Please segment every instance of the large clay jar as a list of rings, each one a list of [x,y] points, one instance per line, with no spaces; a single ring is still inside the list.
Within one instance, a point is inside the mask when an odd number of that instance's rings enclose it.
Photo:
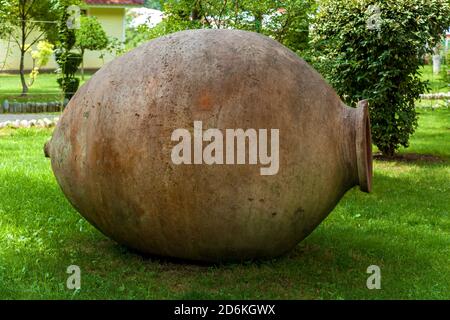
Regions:
[[[177,33],[151,41],[107,64],[79,89],[68,105],[45,149],[58,182],[67,198],[82,215],[103,233],[121,243],[144,253],[204,261],[219,261],[274,257],[287,252],[313,231],[335,206],[344,193],[356,185],[367,192],[371,189],[372,162],[370,129],[367,106],[363,101],[357,109],[345,106],[334,91],[315,70],[291,51],[270,38],[255,33],[226,30],[198,30]],[[261,175],[261,164],[175,164],[171,155],[178,142],[171,139],[175,130],[184,128],[193,133],[195,120],[202,123],[202,132],[208,129],[279,129],[279,168],[276,174]]]

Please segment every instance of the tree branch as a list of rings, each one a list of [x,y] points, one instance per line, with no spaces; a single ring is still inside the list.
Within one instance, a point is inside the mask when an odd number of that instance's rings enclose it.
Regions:
[[[29,48],[30,48],[36,43],[42,39],[42,38],[45,34],[45,32],[42,32],[33,42],[32,41],[28,47]]]
[[[219,13],[218,20],[219,18],[218,28],[220,28],[222,21],[222,16],[227,6],[228,0],[224,0],[223,2],[224,4],[222,8]]]
[[[30,25],[32,26],[27,29],[29,30],[26,30],[25,38],[28,38],[33,31],[35,30],[36,24],[37,23],[33,23]]]
[[[34,0],[31,0],[31,2],[28,8],[25,13],[25,17],[28,16],[28,15],[34,4]]]

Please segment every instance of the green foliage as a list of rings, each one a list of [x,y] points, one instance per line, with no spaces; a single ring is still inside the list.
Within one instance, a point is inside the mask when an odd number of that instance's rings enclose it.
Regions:
[[[56,50],[58,51],[55,51],[55,57],[61,69],[61,73],[70,77],[74,76],[78,69],[81,62],[82,58],[80,54],[76,52],[65,52],[60,50]]]
[[[65,98],[69,99],[74,95],[78,88],[80,83],[80,79],[76,77],[64,77],[66,78],[60,77],[62,78],[57,78],[57,82],[61,89],[63,90]]]
[[[119,56],[126,52],[125,51],[125,50],[123,42],[118,39],[114,37],[109,37],[108,40],[108,44],[104,50],[114,56]],[[100,57],[103,58],[103,52]]]
[[[51,23],[46,23],[46,21],[52,21],[57,9],[58,0],[42,0],[38,1],[32,0],[0,0],[0,36],[7,39],[10,34],[18,44],[27,43],[27,40],[31,40],[31,46],[43,38],[48,38],[52,43],[55,39],[56,26]],[[37,37],[31,34],[34,30]],[[21,33],[25,30],[25,36]]]
[[[126,29],[126,34],[125,47],[127,51],[133,49],[137,47],[141,44],[145,42],[150,38],[148,34],[150,28],[144,25],[143,25],[136,28],[132,28],[130,27]]]
[[[57,81],[63,92],[65,98],[70,99],[74,94],[78,88],[80,82],[78,78],[75,77],[75,73],[82,62],[82,55],[71,51],[76,43],[76,35],[75,28],[69,27],[68,23],[70,16],[68,9],[71,5],[78,4],[78,1],[63,0],[59,7],[60,19],[58,33],[58,44],[55,53],[56,62],[58,63],[59,67],[58,71],[59,75]]]
[[[80,28],[76,30],[75,34],[76,38],[75,47],[79,48],[82,53],[86,50],[93,50],[93,51],[106,49],[108,42],[108,38],[102,26],[98,21],[96,17],[92,16],[88,17],[84,16],[80,18]]]
[[[30,81],[28,85],[31,86],[35,81],[39,73],[39,69],[44,66],[48,63],[50,58],[53,53],[53,48],[54,46],[50,43],[46,41],[40,41],[37,45],[37,49],[30,52],[33,60],[33,68],[30,74]]]
[[[40,41],[37,45],[37,49],[32,51],[31,54],[33,60],[36,61],[35,65],[41,66],[45,66],[49,61],[50,57],[53,53],[53,49],[54,45],[46,41]]]
[[[348,104],[354,106],[360,99],[368,99],[370,103],[373,141],[384,154],[391,156],[400,145],[407,147],[409,138],[417,126],[417,122],[414,102],[427,88],[427,84],[420,79],[419,69],[424,55],[440,41],[441,36],[450,23],[450,5],[448,1],[440,0],[389,0],[377,2],[373,0],[325,0],[321,4],[314,26],[313,38],[315,65]],[[380,17],[376,17],[373,5],[377,5],[380,10]],[[380,25],[374,27],[370,23],[375,17]]]
[[[57,81],[64,94],[65,98],[70,99],[74,94],[78,88],[79,80],[75,75],[82,61],[82,57],[81,54],[64,50],[60,48],[55,51],[55,57],[57,62],[59,66],[59,71],[58,69],[59,76],[57,79]]]
[[[262,33],[279,41],[293,50],[300,53],[307,49],[310,18],[310,13],[315,9],[315,0],[262,0],[257,2],[248,0],[235,0],[231,1],[223,0],[169,0],[164,2],[164,10],[166,17],[162,22],[153,28],[141,26],[136,30],[128,30],[128,47],[138,45],[143,42],[171,33],[189,29],[212,28],[226,28],[246,30]]]
[[[28,91],[28,87],[25,80],[24,61],[26,52],[36,43],[42,39],[46,39],[51,42],[55,41],[56,28],[55,24],[45,22],[53,20],[57,10],[57,0],[0,0],[0,38],[11,41],[17,45],[20,51],[20,59],[19,68],[22,87],[22,95],[26,95]]]
[[[266,30],[262,31],[277,40],[294,51],[300,54],[305,58],[306,57],[309,41],[310,13],[314,12],[316,8],[315,1],[295,0],[283,1],[282,6],[283,4],[284,13],[275,14],[273,18],[269,22]]]
[[[7,22],[6,13],[4,10],[0,9],[0,39],[4,39],[7,38],[8,30],[6,20]],[[2,3],[0,0],[0,5],[2,5]]]
[[[76,39],[75,46],[80,50],[82,59],[81,66],[82,74],[82,78],[84,78],[84,54],[85,50],[101,51],[107,49],[109,42],[107,35],[102,26],[98,21],[96,17],[92,16],[87,17],[83,16],[80,20],[80,28],[77,29],[75,33]]]
[[[58,35],[57,44],[58,48],[66,51],[70,51],[75,46],[76,40],[76,29],[73,27],[69,27],[68,23],[71,17],[70,13],[68,9],[73,3],[70,1],[63,1],[58,8],[58,12],[60,19],[58,26]],[[77,4],[78,2],[73,1]]]

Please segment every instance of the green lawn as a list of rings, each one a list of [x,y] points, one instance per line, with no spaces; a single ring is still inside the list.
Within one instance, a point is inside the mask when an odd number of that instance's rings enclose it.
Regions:
[[[0,297],[9,299],[68,298],[84,299],[93,298],[155,299],[178,298],[201,299],[205,298],[220,299],[395,299],[450,299],[450,109],[435,110],[420,110],[420,128],[411,141],[411,147],[401,152],[431,154],[442,158],[438,161],[396,162],[374,161],[374,192],[369,195],[353,190],[347,193],[333,212],[310,236],[287,255],[274,260],[222,265],[200,265],[142,257],[111,241],[91,226],[70,206],[57,185],[50,168],[49,160],[43,157],[42,146],[52,132],[42,129],[0,130]],[[81,291],[66,290],[66,268],[73,264],[82,267]],[[380,265],[382,276],[381,290],[366,289],[367,269],[370,265]]]
[[[0,104],[6,99],[11,102],[13,101],[24,102],[28,101],[37,102],[58,101],[62,100],[62,95],[56,80],[57,76],[55,73],[43,73],[39,74],[34,84],[29,89],[29,94],[25,97],[21,97],[21,88],[20,76],[17,74],[0,74]],[[81,84],[90,78],[92,74],[87,74],[85,77],[85,81],[81,81]],[[27,81],[29,80],[27,75]]]
[[[424,80],[428,80],[429,82],[430,93],[444,92],[448,92],[449,90],[448,83],[443,78],[442,74],[434,75],[432,69],[432,65],[424,65],[424,66],[420,68],[421,74],[421,78]],[[440,70],[445,70],[448,68],[446,65],[442,65]]]

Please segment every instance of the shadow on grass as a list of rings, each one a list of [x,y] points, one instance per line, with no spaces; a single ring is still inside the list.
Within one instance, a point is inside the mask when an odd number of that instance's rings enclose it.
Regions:
[[[372,156],[374,160],[390,162],[405,162],[414,164],[415,163],[445,163],[446,159],[442,157],[437,156],[430,154],[408,153],[397,153],[392,156],[386,156],[380,153],[377,153]]]

